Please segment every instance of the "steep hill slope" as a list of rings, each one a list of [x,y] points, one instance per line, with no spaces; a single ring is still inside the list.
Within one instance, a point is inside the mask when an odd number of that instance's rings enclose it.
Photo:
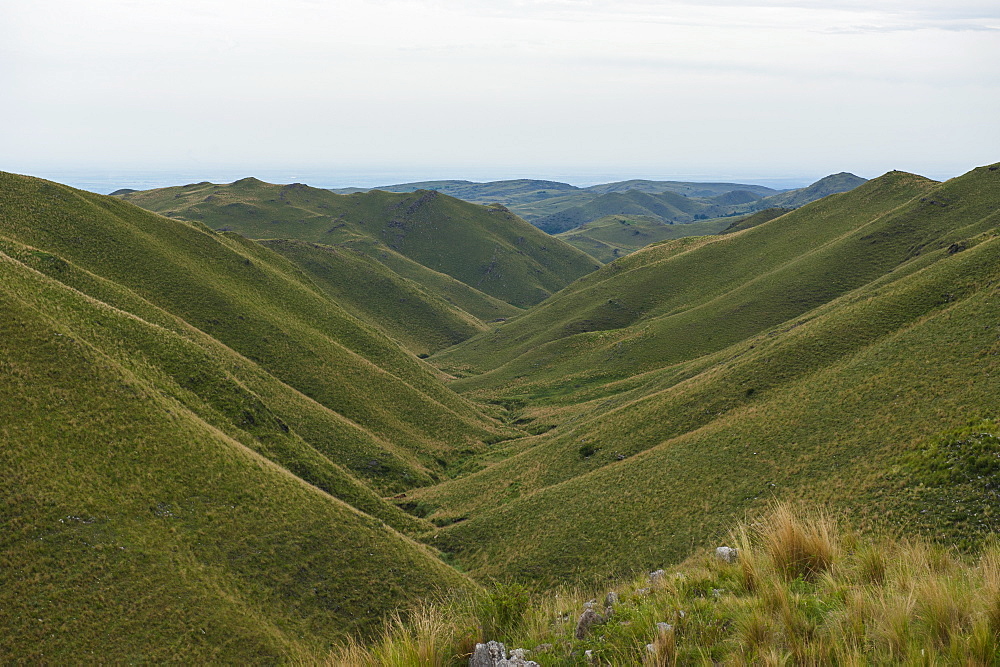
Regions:
[[[5,416],[0,433],[3,566],[0,606],[4,617],[0,654],[41,662],[112,661],[272,662],[291,659],[315,661],[338,635],[371,630],[378,619],[398,606],[411,605],[441,587],[471,585],[430,551],[396,531],[421,532],[428,526],[385,502],[376,492],[428,482],[459,443],[498,432],[473,406],[445,391],[423,365],[335,306],[279,256],[251,243],[157,216],[125,203],[35,179],[0,173],[0,400]],[[291,350],[322,368],[339,367],[332,377],[306,376]],[[288,359],[284,368],[258,340],[283,338]],[[350,406],[349,393],[366,395],[373,404],[365,414]]]
[[[890,212],[935,186],[935,182],[904,173],[892,173],[849,193],[829,197],[739,235],[684,239],[655,246],[600,269],[538,308],[440,355],[441,364],[493,371],[485,376],[463,380],[458,386],[498,386],[501,378],[530,377],[533,383],[551,375],[566,378],[579,374],[594,380],[626,377],[714,351],[804,312],[869,281],[908,259],[925,230],[908,226],[896,230]],[[561,354],[569,346],[574,354]]]
[[[277,252],[297,265],[336,303],[369,324],[384,331],[415,354],[426,355],[457,343],[487,328],[480,320],[414,281],[403,277],[380,262],[348,245],[331,246],[292,240],[272,240],[260,242],[266,247]],[[502,313],[513,314],[517,310],[503,303]]]
[[[51,254],[121,286],[204,332],[250,360],[282,382],[378,438],[389,441],[432,465],[457,444],[493,437],[475,407],[441,386],[428,367],[415,359],[387,337],[357,320],[329,299],[291,263],[259,245],[236,235],[218,235],[200,225],[164,218],[117,199],[88,194],[39,180],[3,175],[6,214],[0,220],[0,234]],[[368,465],[362,458],[349,464],[359,470]]]
[[[561,239],[582,250],[599,260],[606,263],[631,253],[651,243],[678,238],[718,233],[730,223],[731,218],[721,218],[674,225],[662,222],[659,218],[651,216],[635,216],[614,215],[603,217],[557,235]]]
[[[769,208],[739,218],[730,224],[718,234],[729,234],[751,228],[785,214],[794,209],[788,208]]]
[[[413,493],[443,528],[436,540],[480,575],[514,575],[543,580],[649,567],[684,554],[693,540],[702,540],[773,496],[807,497],[830,507],[852,508],[861,522],[883,522],[976,541],[995,530],[996,498],[987,489],[942,508],[941,494],[925,486],[905,462],[939,434],[996,414],[1000,344],[996,285],[1000,283],[1000,170],[994,165],[941,184],[897,172],[737,234],[657,245],[611,264],[537,309],[440,355],[441,361],[486,361],[498,369],[455,383],[513,407],[529,402],[524,416],[549,432],[506,445],[504,457],[484,458],[479,472]],[[499,543],[486,537],[499,533],[509,538]],[[512,361],[508,348],[525,352]]]
[[[533,305],[599,265],[578,249],[552,239],[502,207],[474,205],[430,190],[403,194],[374,191],[344,196],[300,184],[272,185],[250,178],[226,186],[206,183],[127,194],[124,198],[145,208],[176,217],[201,222],[214,229],[230,229],[250,238],[263,239],[287,238],[326,244],[360,241],[376,242],[437,272],[447,274],[473,288],[518,307]]]

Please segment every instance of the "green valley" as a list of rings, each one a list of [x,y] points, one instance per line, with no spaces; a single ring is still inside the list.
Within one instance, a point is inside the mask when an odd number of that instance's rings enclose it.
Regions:
[[[998,429],[1000,381],[1000,163],[942,182],[898,170],[868,181],[840,173],[799,191],[634,180],[583,189],[548,181],[426,182],[341,193],[250,178],[101,196],[34,178],[0,173],[0,459],[8,473],[0,484],[0,655],[31,662],[325,662],[329,664],[467,664],[477,642],[502,641],[541,664],[797,664],[914,662],[987,664],[1000,659],[1000,572],[994,541],[1000,522]],[[712,555],[723,544],[738,547],[739,559]]]

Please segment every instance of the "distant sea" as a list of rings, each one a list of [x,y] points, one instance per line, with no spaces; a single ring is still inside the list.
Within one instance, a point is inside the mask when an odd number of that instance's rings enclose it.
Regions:
[[[152,170],[58,169],[10,170],[43,178],[95,193],[106,194],[125,188],[141,190],[203,182],[228,183],[250,176],[272,183],[285,184],[298,182],[321,188],[367,187],[433,180],[456,180],[487,181],[526,178],[559,181],[583,187],[591,185],[639,178],[643,179],[703,182],[723,182],[764,185],[778,190],[802,187],[822,177],[760,177],[723,175],[661,174],[612,171],[564,169],[532,173],[528,170],[494,170],[461,168],[436,170],[424,169],[348,169],[326,170],[318,169],[284,170],[240,168],[193,168],[180,170]]]

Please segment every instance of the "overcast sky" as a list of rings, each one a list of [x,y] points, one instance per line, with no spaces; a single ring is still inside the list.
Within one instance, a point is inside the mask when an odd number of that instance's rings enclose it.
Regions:
[[[658,177],[685,175],[709,178],[820,175],[845,170],[871,177],[895,167],[942,179],[1000,159],[1000,6],[998,0],[621,0],[91,0],[0,0],[0,169],[32,173],[64,169],[180,169],[185,171],[315,169],[397,172],[428,178],[542,176],[586,180],[586,174]]]

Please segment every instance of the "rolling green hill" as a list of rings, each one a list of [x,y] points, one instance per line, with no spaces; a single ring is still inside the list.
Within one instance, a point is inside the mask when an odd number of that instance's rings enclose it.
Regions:
[[[547,581],[640,568],[682,556],[692,542],[708,538],[729,522],[773,497],[795,497],[854,511],[858,521],[925,530],[952,540],[981,540],[995,530],[996,501],[987,488],[942,507],[940,494],[914,479],[903,461],[942,433],[996,413],[999,330],[996,284],[1000,283],[1000,169],[982,168],[942,184],[898,171],[734,235],[665,242],[609,264],[536,309],[436,356],[442,367],[468,375],[453,386],[521,411],[521,421],[538,436],[506,444],[503,455],[482,458],[479,472],[412,493],[442,528],[436,541],[482,577],[510,575]],[[501,543],[486,538],[495,534],[510,536]]]
[[[734,221],[718,233],[720,234],[729,234],[751,228],[785,214],[794,209],[777,207],[765,209],[752,214],[745,215]]]
[[[692,618],[674,617],[686,656],[764,656],[744,647],[749,619],[815,621],[810,643],[849,610],[853,578],[869,566],[850,559],[828,577],[767,584],[796,603],[823,598],[798,615],[722,566],[682,565],[684,575],[643,603],[635,583],[609,636],[570,640],[565,604],[580,605],[580,594],[562,595],[529,615],[510,612],[527,601],[518,585],[479,588],[492,579],[546,587],[598,586],[681,561],[780,499],[824,508],[862,531],[925,537],[968,550],[986,543],[1000,530],[996,436],[1000,371],[1000,172],[999,163],[941,183],[898,171],[796,208],[670,226],[651,218],[610,216],[567,235],[605,252],[636,250],[569,282],[579,254],[506,212],[427,192],[338,194],[246,179],[224,187],[207,183],[110,197],[0,172],[0,463],[7,472],[0,484],[0,655],[33,662],[252,662],[385,661],[391,637],[462,662],[470,641],[510,637],[562,638],[543,664],[578,659],[584,648],[633,660],[665,605],[684,604]],[[459,277],[481,248],[492,248],[497,262],[481,277],[491,290]],[[704,233],[640,245],[630,238],[683,226]],[[924,633],[924,592],[906,621]],[[535,306],[510,296],[534,290],[554,292]],[[382,648],[329,650],[349,636]],[[884,594],[866,587],[867,619]],[[453,606],[427,607],[427,602],[454,591]],[[759,646],[785,646],[773,631]],[[397,609],[404,619],[379,630]],[[133,198],[172,217],[137,208]]]
[[[271,185],[249,177],[228,185],[205,183],[126,194],[124,199],[153,211],[205,224],[214,229],[232,230],[252,239],[294,239],[327,245],[363,241],[370,245],[357,246],[379,260],[378,246],[394,251],[436,272],[446,274],[483,293],[518,307],[531,306],[598,266],[588,255],[543,233],[500,206],[479,206],[428,190],[402,194],[379,191],[341,195],[299,184]]]
[[[382,263],[348,245],[330,246],[300,241],[278,239],[260,242],[266,247],[280,254],[300,267],[333,301],[358,318],[385,332],[415,354],[426,355],[457,343],[487,328],[481,321],[418,283],[401,276]],[[517,313],[515,309],[499,301],[499,312],[505,314]]]
[[[380,496],[437,480],[450,462],[504,433],[472,403],[445,389],[432,371],[378,331],[349,315],[289,261],[257,244],[194,224],[160,217],[127,203],[32,178],[0,173],[0,400],[5,416],[0,432],[2,519],[1,654],[39,662],[112,661],[272,662],[286,659],[315,660],[337,636],[372,631],[380,618],[399,606],[411,606],[442,587],[473,584],[408,536],[427,532],[430,524],[402,512]]]
[[[644,180],[638,179],[581,187],[553,181],[526,179],[516,179],[481,183],[456,180],[428,181],[382,186],[375,188],[344,188],[331,190],[339,194],[350,194],[378,189],[389,192],[413,192],[417,190],[435,190],[447,195],[472,202],[486,204],[499,202],[529,222],[575,206],[582,206],[604,194],[630,192],[652,194],[671,192],[690,197],[723,197],[734,191],[749,193],[755,198],[778,194],[776,190],[764,186],[732,183],[710,183]],[[740,203],[746,201],[745,195],[738,198]]]
[[[684,237],[718,233],[731,222],[732,218],[723,218],[700,221],[684,224],[668,224],[653,216],[636,216],[612,215],[585,223],[579,227],[557,235],[561,239],[603,262],[607,263],[631,253],[651,243]]]

